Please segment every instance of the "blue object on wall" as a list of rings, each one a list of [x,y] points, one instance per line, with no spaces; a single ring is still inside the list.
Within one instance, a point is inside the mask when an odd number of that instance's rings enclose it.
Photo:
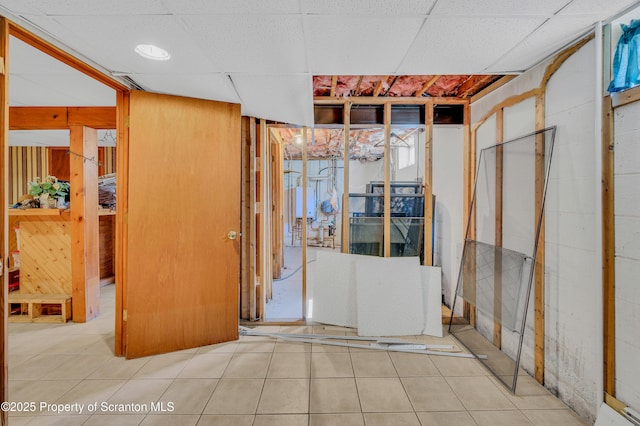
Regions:
[[[618,42],[614,56],[612,80],[608,88],[608,92],[616,92],[631,88],[640,84],[640,71],[638,57],[640,53],[640,20],[632,20],[629,25],[621,24],[622,34]]]

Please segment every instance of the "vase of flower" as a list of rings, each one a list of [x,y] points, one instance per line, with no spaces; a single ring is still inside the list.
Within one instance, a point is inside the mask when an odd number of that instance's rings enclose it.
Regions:
[[[43,182],[38,176],[34,182],[29,182],[29,194],[39,199],[41,208],[56,208],[57,204],[56,203],[57,198],[61,198],[64,200],[69,191],[69,183],[60,181],[54,176],[48,176]]]

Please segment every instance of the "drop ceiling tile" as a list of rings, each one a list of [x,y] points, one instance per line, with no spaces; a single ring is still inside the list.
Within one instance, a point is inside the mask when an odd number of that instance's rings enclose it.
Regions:
[[[475,0],[449,0],[438,2],[430,15],[483,16],[551,16],[568,4],[572,0],[538,0],[534,1],[520,0],[485,0],[481,1]]]
[[[188,30],[184,29],[176,17],[165,15],[155,15],[153,16],[87,16],[34,17],[33,21],[66,45],[106,68],[110,70],[128,73],[162,73],[203,72],[218,72],[219,68],[210,60],[203,53],[193,42]],[[163,48],[171,54],[170,61],[153,61],[145,59],[135,53],[134,49],[137,44],[153,44]]]
[[[81,16],[104,15],[131,15],[154,14],[164,14],[168,13],[167,8],[160,2],[156,0],[120,0],[98,1],[76,0],[50,0],[46,1],[38,0],[22,0],[21,3],[31,9],[35,9],[44,14],[53,16],[58,15]],[[1,1],[5,4],[5,0]]]
[[[349,1],[339,0],[327,0],[323,1],[311,0],[301,0],[302,12],[309,14],[334,15],[357,15],[392,16],[404,16],[427,15],[432,8],[436,0],[353,0]]]
[[[305,32],[307,39],[310,72],[316,75],[355,75],[390,74],[394,73],[418,33],[423,22],[423,17],[394,17],[324,16],[305,16]]]
[[[144,74],[130,76],[147,90],[154,92],[204,99],[235,103],[240,103],[240,100],[231,82],[226,74],[185,74],[178,77],[171,74]]]
[[[261,14],[294,14],[300,12],[299,0],[236,0],[232,1],[226,0],[161,0],[162,2],[171,13],[188,15],[193,14]]]
[[[191,15],[182,17],[184,23],[205,53],[219,63],[223,72],[246,73],[299,73],[306,72],[306,61],[302,20],[301,16],[283,15]]]
[[[9,146],[69,146],[69,141],[70,135],[69,130],[43,130],[39,131],[25,130],[13,130],[9,132]]]
[[[609,0],[605,1],[599,0],[574,0],[569,6],[561,11],[559,15],[589,15],[593,16],[595,21],[608,19],[629,7],[637,1],[635,0]]]
[[[488,67],[486,71],[491,73],[517,69],[522,70],[527,70],[548,56],[570,44],[578,37],[586,32],[593,24],[591,17],[568,17],[556,16],[548,21],[502,57]]]
[[[12,74],[10,82],[9,101],[10,106],[115,106],[116,99],[114,90],[97,82],[89,77],[83,75],[63,74],[58,75],[50,74],[21,76]]]
[[[266,75],[232,74],[231,77],[242,101],[242,114],[255,117],[284,122],[289,124],[313,126],[313,112],[312,79],[311,75]]]
[[[493,63],[544,22],[545,18],[540,17],[534,18],[483,17],[477,18],[430,17],[413,44],[397,72],[399,74],[464,74],[483,73],[487,66]]]

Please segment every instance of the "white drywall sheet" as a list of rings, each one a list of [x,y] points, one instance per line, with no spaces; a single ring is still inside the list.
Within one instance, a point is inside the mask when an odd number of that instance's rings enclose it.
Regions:
[[[633,424],[617,412],[604,403],[602,403],[594,426],[633,426]]]
[[[356,280],[356,260],[363,256],[323,251],[318,251],[316,255],[315,276],[313,298],[313,320],[323,323],[357,328]]]
[[[391,258],[369,257],[361,256],[356,265],[358,336],[382,336],[415,335],[422,334],[424,326],[424,316],[422,283],[419,260],[417,257],[401,257]]]
[[[423,334],[439,337],[443,337],[442,328],[441,292],[442,272],[440,267],[421,266],[420,268],[422,283],[424,315],[424,327]]]

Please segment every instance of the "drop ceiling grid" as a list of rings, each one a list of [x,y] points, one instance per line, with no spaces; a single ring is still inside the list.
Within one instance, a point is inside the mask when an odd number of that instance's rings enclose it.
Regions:
[[[487,72],[486,68],[507,52],[514,45],[543,23],[546,18],[502,18],[494,17],[472,18],[430,17],[397,71],[398,74],[424,74],[427,70],[431,73],[444,74],[481,74]]]
[[[201,73],[183,74],[178,78],[171,74],[138,74],[131,76],[134,80],[148,90],[158,93],[175,94],[179,94],[183,96],[228,102],[235,103],[240,103],[240,101],[227,75],[228,74]]]
[[[206,55],[222,61],[222,72],[245,73],[300,73],[307,72],[306,67],[304,37],[301,16],[283,15],[191,15],[180,17]]]
[[[539,62],[535,55],[541,55],[542,59],[561,49],[586,32],[585,28],[589,28],[593,25],[591,17],[574,17],[556,16],[549,20],[542,26],[489,67],[490,71],[494,72],[498,72],[502,70],[526,70]],[[568,30],[572,31],[569,36],[566,35]]]
[[[98,1],[76,0],[50,0],[46,1],[38,0],[22,0],[21,3],[34,10],[38,11],[42,14],[52,16],[85,16],[108,15],[132,15],[155,14],[168,14],[169,10],[164,6],[162,2],[155,0],[120,0]]]
[[[257,15],[274,14],[300,14],[299,0],[235,0],[231,1],[227,0],[161,0],[169,12],[176,15],[201,15],[205,14],[210,15],[247,14]]]
[[[467,16],[545,16],[551,16],[571,2],[573,0],[539,0],[531,1],[521,0],[517,1],[511,0],[484,0],[480,1],[476,0],[439,0],[431,14],[433,16],[448,15]]]
[[[309,40],[308,45],[310,72],[315,75],[385,75],[394,73],[418,33],[423,22],[423,17],[387,17],[315,16],[307,16],[305,22]]]
[[[593,17],[594,22],[607,19],[613,16],[638,2],[637,0],[574,0],[573,2],[560,12],[560,15],[585,15]]]
[[[307,14],[328,15],[340,16],[349,15],[365,15],[386,17],[395,16],[409,16],[424,15],[428,14],[436,0],[352,0],[348,1],[340,0],[327,0],[323,1],[311,0],[301,0],[302,12]]]
[[[313,126],[313,104],[311,76],[307,75],[264,75],[232,74],[231,77],[242,101],[242,114],[252,116],[295,124]]]
[[[193,45],[191,36],[173,16],[59,16],[54,18],[48,17],[35,17],[31,19],[39,26],[53,34],[65,44],[108,69],[128,73],[160,72],[169,73],[192,72],[197,69],[201,72],[217,72],[222,71],[197,48]],[[167,50],[173,56],[171,61],[149,61],[136,54],[133,50],[137,44],[154,44]]]

